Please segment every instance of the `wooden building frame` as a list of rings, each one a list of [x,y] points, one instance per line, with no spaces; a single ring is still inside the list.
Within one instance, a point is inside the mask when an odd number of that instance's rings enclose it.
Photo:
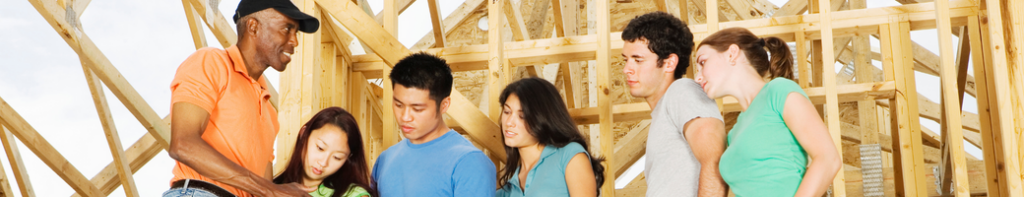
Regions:
[[[831,196],[863,196],[859,144],[878,144],[884,152],[888,196],[1024,196],[1022,165],[1024,158],[1024,71],[1024,17],[1024,2],[1012,0],[895,0],[904,5],[881,8],[866,8],[865,0],[791,0],[780,7],[764,0],[526,0],[541,7],[525,11],[511,0],[467,0],[443,20],[436,0],[428,0],[432,29],[413,47],[407,48],[395,39],[398,29],[397,17],[416,0],[385,0],[382,13],[372,15],[366,0],[293,0],[300,9],[321,19],[321,30],[312,34],[300,34],[294,60],[281,75],[280,93],[272,87],[271,101],[280,114],[281,131],[277,139],[278,147],[293,147],[299,125],[325,106],[340,106],[352,111],[364,132],[370,163],[387,147],[401,140],[393,119],[391,82],[386,77],[395,63],[410,53],[422,51],[444,57],[456,72],[486,70],[486,91],[481,95],[487,107],[480,107],[455,87],[445,121],[486,152],[497,165],[506,158],[497,122],[500,108],[497,104],[500,90],[513,80],[521,67],[529,75],[560,82],[570,113],[579,125],[592,124],[596,132],[583,131],[599,149],[592,149],[595,155],[606,157],[606,180],[615,180],[644,154],[650,109],[646,103],[613,103],[613,62],[622,46],[618,23],[639,13],[612,13],[619,6],[643,3],[687,20],[697,42],[718,29],[742,26],[761,36],[776,36],[795,44],[799,83],[819,108],[845,165],[832,183]],[[28,0],[79,56],[113,156],[112,163],[90,179],[81,173],[0,97],[0,136],[22,196],[35,196],[14,140],[21,141],[77,193],[72,196],[105,196],[122,186],[127,196],[139,196],[131,175],[168,146],[170,133],[169,118],[157,114],[82,30],[78,18],[92,0]],[[222,48],[236,43],[233,28],[208,0],[181,0],[196,48],[209,47],[203,28],[209,28]],[[103,91],[105,85],[149,132],[126,149],[121,145]],[[489,17],[486,43],[458,45],[450,33],[460,26],[475,24],[468,17],[484,11]],[[917,94],[914,72],[940,77],[942,100],[937,103]],[[641,175],[624,188],[616,190],[612,181],[606,181],[601,190],[605,196],[641,196],[647,189]],[[933,54],[910,39],[910,30],[937,29],[941,53]],[[534,10],[550,10],[553,20],[529,27],[524,18],[535,16]],[[965,154],[961,138],[983,149],[984,161]],[[977,97],[978,114],[962,111],[964,93]],[[278,149],[275,172],[281,172],[292,150]],[[919,117],[939,121],[943,128],[937,133],[920,126]],[[727,98],[720,100],[722,112],[740,111],[736,99]],[[5,174],[0,172],[0,194],[9,195],[13,191]],[[613,124],[629,121],[639,122],[617,137]],[[363,48],[367,54],[353,55],[350,46]],[[876,50],[870,48],[871,37],[877,38],[880,47]],[[837,72],[832,65],[836,62],[847,66]],[[584,75],[580,67],[589,67],[591,76]],[[872,60],[881,62],[881,70],[871,65]],[[588,91],[593,103],[582,102]],[[969,62],[974,67],[973,76],[967,72]],[[381,85],[367,80],[381,78]],[[580,30],[584,23],[592,32]],[[856,116],[844,114],[852,109]],[[927,167],[938,166],[935,173]],[[954,35],[960,42],[951,42]]]

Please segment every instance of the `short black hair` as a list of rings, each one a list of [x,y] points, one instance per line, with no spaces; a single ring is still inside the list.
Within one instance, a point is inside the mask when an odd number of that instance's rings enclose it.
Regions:
[[[437,56],[423,52],[419,52],[405,57],[395,64],[389,76],[392,81],[392,86],[399,84],[409,88],[415,88],[429,91],[430,98],[439,104],[444,99],[450,96],[453,83],[453,76],[450,67],[445,60]]]
[[[658,67],[660,68],[664,59],[671,54],[675,54],[680,58],[673,74],[675,79],[681,78],[685,73],[690,64],[690,58],[694,45],[692,32],[688,28],[685,22],[670,14],[660,11],[656,11],[636,17],[630,21],[621,34],[622,40],[629,42],[635,42],[642,39],[647,40],[648,48],[650,50],[658,56]]]

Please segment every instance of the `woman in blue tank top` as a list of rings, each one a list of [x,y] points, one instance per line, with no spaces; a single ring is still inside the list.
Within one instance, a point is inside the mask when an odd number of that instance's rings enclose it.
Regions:
[[[603,181],[603,168],[600,164],[601,159],[595,159],[589,156],[586,142],[571,118],[556,88],[548,81],[538,78],[526,78],[508,85],[499,97],[502,108],[500,125],[508,158],[498,177],[499,188],[495,195],[499,197],[541,196],[597,196],[599,188]]]

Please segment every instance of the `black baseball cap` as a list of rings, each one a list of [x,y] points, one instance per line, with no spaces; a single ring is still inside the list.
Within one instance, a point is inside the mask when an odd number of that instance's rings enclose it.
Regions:
[[[284,15],[298,22],[300,31],[308,33],[313,33],[317,31],[319,27],[319,21],[318,19],[303,12],[298,8],[289,0],[241,0],[233,17],[236,24],[240,18],[250,14],[270,8],[273,8]]]

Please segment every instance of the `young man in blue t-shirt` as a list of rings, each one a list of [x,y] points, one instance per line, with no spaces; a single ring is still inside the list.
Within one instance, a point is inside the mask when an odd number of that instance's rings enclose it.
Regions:
[[[395,117],[405,139],[385,150],[377,159],[373,169],[372,176],[382,197],[398,196],[468,196],[479,197],[494,196],[496,188],[496,171],[494,165],[485,154],[455,131],[446,126],[442,117],[450,104],[449,96],[452,89],[453,79],[450,68],[444,59],[425,53],[416,53],[404,58],[397,63],[388,77],[392,80]]]

